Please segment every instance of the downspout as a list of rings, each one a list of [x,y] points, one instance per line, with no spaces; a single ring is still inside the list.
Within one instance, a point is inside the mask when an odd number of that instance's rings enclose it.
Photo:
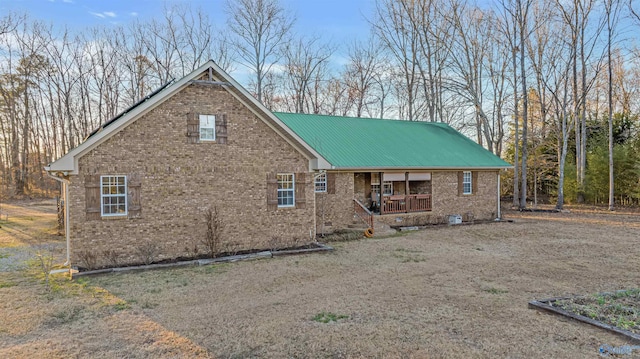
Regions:
[[[309,239],[314,242],[317,242],[317,194],[315,190],[315,174],[314,176],[312,171],[312,178],[311,185],[313,189],[314,196],[313,211],[313,229],[309,231],[312,238]]]
[[[318,192],[315,191],[315,182],[318,177],[323,174],[327,175],[325,170],[319,170],[319,173],[313,173],[312,180],[312,186],[314,190],[314,237],[317,242],[317,218]],[[321,231],[321,235],[324,236],[324,222],[325,224],[324,216],[324,212],[325,212],[324,208],[326,197],[322,195],[322,216]]]
[[[497,216],[496,221],[500,221],[501,219],[501,195],[500,197],[501,191],[501,181],[500,170],[498,170],[497,173]]]
[[[47,175],[57,181],[61,182],[64,190],[64,205],[65,227],[66,249],[66,262],[62,265],[66,266],[70,266],[71,262],[70,261],[70,244],[69,211],[69,186],[70,182],[69,180],[52,175],[49,171],[46,171]]]

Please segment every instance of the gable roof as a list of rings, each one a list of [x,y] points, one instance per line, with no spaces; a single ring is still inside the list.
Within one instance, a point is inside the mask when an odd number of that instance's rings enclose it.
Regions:
[[[165,85],[104,124],[90,134],[85,141],[45,168],[46,172],[62,172],[68,174],[78,174],[78,159],[109,138],[186,87],[194,83],[203,82],[196,80],[207,72],[212,80],[208,83],[221,86],[247,107],[260,119],[282,137],[297,150],[309,159],[309,168],[326,169],[330,168],[329,163],[318,153],[295,133],[285,125],[271,112],[253,97],[237,82],[217,65],[213,60],[210,60],[197,69],[180,79]]]
[[[492,169],[511,168],[511,165],[446,124],[441,123],[359,118],[309,114],[283,113],[275,112],[276,116],[326,159],[336,169],[399,169],[403,168],[428,169]]]

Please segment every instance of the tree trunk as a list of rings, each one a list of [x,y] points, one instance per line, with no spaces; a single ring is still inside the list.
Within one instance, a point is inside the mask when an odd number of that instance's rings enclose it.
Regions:
[[[520,57],[521,61],[520,65],[521,69],[523,101],[522,120],[523,118],[522,131],[522,147],[521,178],[520,199],[519,208],[522,209],[526,208],[527,202],[527,151],[527,128],[528,106],[528,101],[527,80],[525,66],[525,34],[527,25],[526,22],[527,12],[524,11],[520,0],[518,0],[518,4],[520,13],[520,40],[521,44],[520,49]]]

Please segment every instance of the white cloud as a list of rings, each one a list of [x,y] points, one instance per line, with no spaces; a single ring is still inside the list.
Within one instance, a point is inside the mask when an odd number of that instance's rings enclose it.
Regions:
[[[137,17],[138,15],[138,13],[136,12],[132,12],[128,14],[133,17]]]
[[[114,18],[117,17],[116,13],[111,11],[97,12],[95,12],[89,11],[89,14],[99,18],[104,19],[108,17],[110,18]]]
[[[72,0],[61,0],[65,3],[71,3],[71,4],[75,2]]]

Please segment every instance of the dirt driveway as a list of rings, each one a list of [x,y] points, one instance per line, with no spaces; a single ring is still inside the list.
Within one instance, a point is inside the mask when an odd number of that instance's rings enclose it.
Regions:
[[[99,357],[208,357],[385,358],[389,357],[440,358],[597,358],[600,344],[623,345],[625,340],[599,329],[527,308],[528,300],[637,287],[640,280],[640,217],[636,215],[576,212],[567,214],[507,213],[516,223],[433,228],[391,238],[380,238],[335,244],[336,252],[211,266],[103,276],[71,283],[50,300],[39,297],[18,306],[30,305],[38,315],[15,309],[18,304],[0,303],[0,316],[24,323],[24,327],[0,327],[0,356]],[[42,292],[32,281],[9,278],[16,285],[0,289],[3,298]]]

